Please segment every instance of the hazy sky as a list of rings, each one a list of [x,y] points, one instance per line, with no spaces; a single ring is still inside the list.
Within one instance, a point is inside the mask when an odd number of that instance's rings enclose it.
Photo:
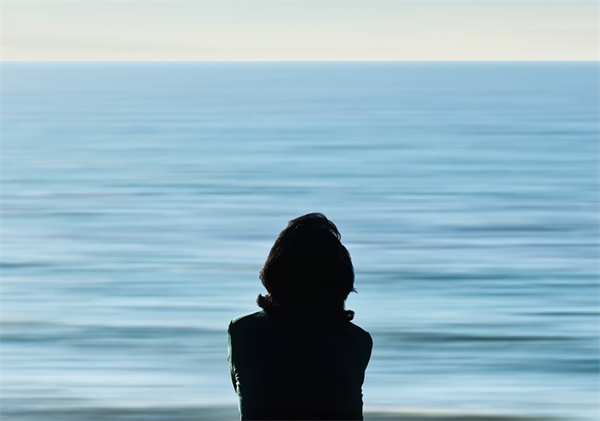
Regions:
[[[390,0],[386,1],[368,0],[346,1],[342,0],[212,1],[203,0],[191,1],[104,1],[2,0],[2,59],[7,60],[597,60],[599,56],[599,2],[595,0],[533,1],[521,0],[427,1]]]

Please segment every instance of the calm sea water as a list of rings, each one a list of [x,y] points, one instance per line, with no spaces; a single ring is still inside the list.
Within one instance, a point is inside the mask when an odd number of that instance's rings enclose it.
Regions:
[[[232,317],[256,310],[254,299],[263,291],[257,276],[272,243],[288,220],[307,212],[322,211],[337,224],[355,262],[357,290],[346,303],[356,311],[355,322],[371,332],[375,346],[363,393],[368,416],[379,409],[395,420],[434,411],[444,420],[450,413],[469,420],[469,414],[498,414],[503,419],[556,416],[571,420],[599,419],[599,220],[598,63],[69,63],[2,64],[2,397],[2,420],[185,420],[235,417],[237,403],[227,373],[225,328]]]

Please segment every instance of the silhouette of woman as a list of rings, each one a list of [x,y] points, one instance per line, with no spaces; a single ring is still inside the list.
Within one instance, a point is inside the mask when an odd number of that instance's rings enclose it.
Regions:
[[[234,388],[238,395],[241,420],[362,420],[362,384],[372,348],[371,335],[351,322],[355,312],[345,309],[344,303],[349,293],[354,291],[354,273],[349,253],[340,241],[341,237],[335,225],[320,213],[311,213],[292,220],[277,238],[260,273],[260,278],[268,292],[266,296],[258,295],[257,303],[263,310],[233,319],[228,328],[230,370]]]

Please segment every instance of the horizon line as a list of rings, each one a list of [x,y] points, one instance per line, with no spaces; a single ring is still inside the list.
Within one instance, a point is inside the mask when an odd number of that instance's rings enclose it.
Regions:
[[[363,63],[396,63],[409,62],[418,63],[435,62],[439,63],[466,62],[508,62],[528,62],[532,63],[537,62],[555,62],[567,63],[571,62],[600,63],[600,58],[596,59],[449,59],[346,59],[4,59],[0,58],[0,63],[61,63],[72,62],[83,63],[87,62],[92,63],[96,62],[115,63],[121,62],[128,63],[150,62],[161,63],[251,63],[269,62],[276,63],[317,63],[321,62],[326,63],[338,62]]]

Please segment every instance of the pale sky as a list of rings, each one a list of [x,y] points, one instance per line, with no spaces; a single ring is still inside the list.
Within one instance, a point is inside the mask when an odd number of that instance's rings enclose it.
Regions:
[[[599,60],[599,0],[526,1],[522,0],[427,1],[393,0],[322,0],[230,1],[226,0],[166,1],[108,1],[2,0],[2,29],[1,52],[3,60]]]

